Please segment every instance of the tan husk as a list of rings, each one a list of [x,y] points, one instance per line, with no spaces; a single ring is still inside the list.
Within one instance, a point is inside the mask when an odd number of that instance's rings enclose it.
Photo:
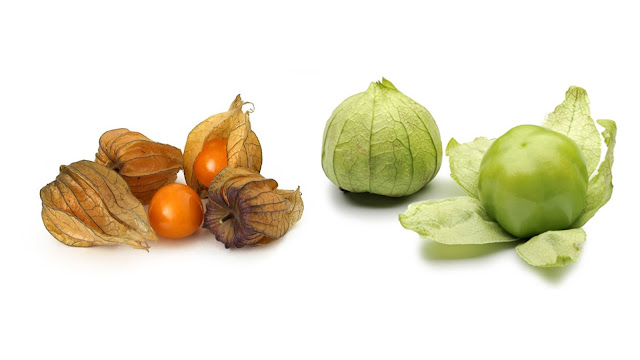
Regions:
[[[124,244],[135,248],[148,249],[147,240],[158,240],[150,224],[142,204],[131,192],[128,185],[118,173],[102,165],[84,160],[60,167],[60,173],[53,182],[48,184],[39,191],[42,202],[42,218],[46,228],[56,239],[69,246],[88,247],[88,246]]]
[[[144,204],[148,204],[155,193],[162,186],[175,182],[178,173],[183,167],[183,159],[181,150],[172,146],[152,141],[141,133],[129,131],[128,129],[116,129],[105,132],[100,138],[99,147],[95,162],[106,166],[118,172],[128,184],[133,194]]]
[[[282,236],[301,218],[303,210],[303,204],[299,187],[295,190],[280,190],[276,181],[272,179],[267,179],[258,173],[246,168],[235,168],[227,167],[220,172],[212,182],[209,188],[209,198],[203,226],[211,231],[215,236],[217,240],[224,243],[226,248],[266,244]]]
[[[236,96],[228,111],[214,115],[201,122],[189,133],[184,150],[184,170],[186,183],[192,188],[203,198],[207,196],[208,186],[200,183],[197,179],[193,169],[196,157],[202,151],[204,143],[214,138],[227,138],[227,167],[244,167],[260,173],[262,162],[262,152],[260,144],[256,135],[251,129],[249,118],[250,111],[242,112],[242,106],[247,103],[242,102],[240,95]]]

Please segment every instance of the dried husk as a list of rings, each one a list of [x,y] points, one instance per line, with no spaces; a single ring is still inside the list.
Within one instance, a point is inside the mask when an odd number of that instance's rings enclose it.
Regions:
[[[224,243],[226,248],[235,247],[239,248],[248,245],[260,245],[268,243],[283,236],[302,216],[303,204],[299,187],[295,190],[280,190],[276,181],[272,179],[267,179],[258,173],[246,168],[235,168],[227,167],[220,172],[212,182],[209,188],[209,197],[203,226],[211,231],[219,242]]]
[[[167,184],[174,183],[177,177],[177,173],[183,168],[183,159],[181,150],[173,146],[152,141],[141,133],[130,131],[124,128],[107,131],[100,137],[99,149],[94,162],[107,166],[120,174],[129,186],[133,194],[144,204],[148,204],[157,190]]]
[[[189,133],[184,150],[184,170],[186,183],[198,193],[202,198],[206,198],[208,193],[208,186],[199,182],[196,177],[193,169],[196,157],[202,151],[204,143],[214,138],[227,138],[227,167],[244,167],[259,173],[262,163],[262,152],[260,143],[256,135],[251,129],[249,118],[250,111],[242,112],[242,106],[248,103],[242,101],[241,97],[237,94],[228,111],[214,115],[201,122]]]
[[[128,185],[118,173],[104,166],[91,161],[83,160],[60,168],[60,173],[55,180],[41,189],[40,194],[42,202],[42,218],[46,228],[57,240],[69,246],[86,247],[100,245],[109,245],[124,244],[134,248],[148,249],[148,240],[158,240],[150,224],[142,203],[131,192]]]

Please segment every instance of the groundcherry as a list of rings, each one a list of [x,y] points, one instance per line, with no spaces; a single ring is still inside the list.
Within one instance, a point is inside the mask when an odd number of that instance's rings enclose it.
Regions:
[[[226,151],[227,139],[223,138],[213,138],[205,143],[201,152],[197,156],[194,163],[194,170],[196,177],[201,184],[208,187],[211,182],[220,171],[227,166],[227,153]]]
[[[152,228],[158,235],[169,238],[181,238],[191,235],[199,229],[203,221],[204,207],[200,198],[196,192],[188,186],[183,184],[174,183],[165,186],[161,188],[155,193],[150,202],[148,210],[149,220]]]

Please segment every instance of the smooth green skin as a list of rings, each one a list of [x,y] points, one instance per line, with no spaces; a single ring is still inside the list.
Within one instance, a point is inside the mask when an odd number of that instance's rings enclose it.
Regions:
[[[486,210],[506,231],[517,237],[526,238],[551,230],[560,230],[569,228],[585,209],[588,177],[585,159],[575,143],[567,136],[539,126],[523,125],[511,129],[492,144],[483,157],[480,167],[478,186],[479,199]]]

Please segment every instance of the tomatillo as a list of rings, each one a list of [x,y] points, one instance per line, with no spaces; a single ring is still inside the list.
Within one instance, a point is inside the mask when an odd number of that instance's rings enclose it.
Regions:
[[[526,238],[551,230],[567,229],[574,223],[585,208],[588,177],[585,159],[574,141],[564,135],[540,126],[523,125],[513,128],[493,142],[483,157],[480,167],[478,185],[479,199],[486,210],[508,233],[521,238]]]

